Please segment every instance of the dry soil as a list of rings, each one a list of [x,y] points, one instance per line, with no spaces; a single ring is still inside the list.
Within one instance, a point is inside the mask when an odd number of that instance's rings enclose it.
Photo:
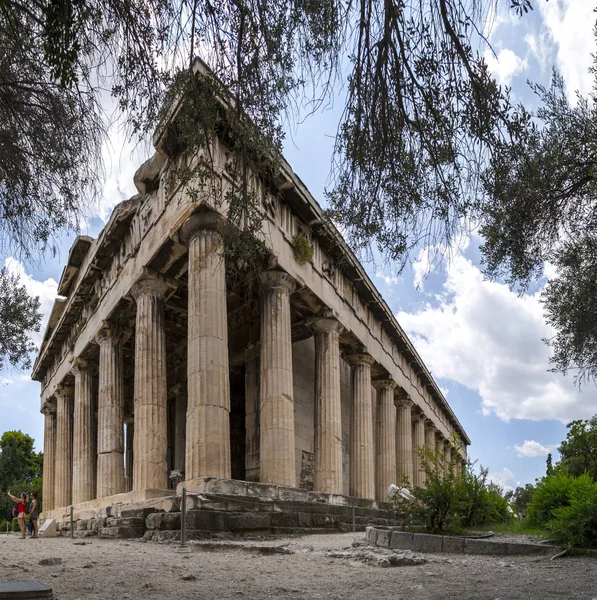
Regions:
[[[364,533],[323,535],[260,541],[196,543],[187,554],[176,553],[176,545],[118,540],[73,540],[66,538],[19,540],[16,535],[0,535],[0,581],[38,579],[52,586],[57,600],[129,599],[134,600],[171,599],[237,599],[241,598],[316,599],[320,598],[375,600],[390,598],[397,600],[463,600],[574,599],[591,600],[597,598],[597,559],[589,557],[562,558],[552,561],[547,557],[493,557],[450,555],[424,556],[429,562],[412,566],[380,567],[384,562],[384,551],[364,545]],[[38,563],[45,558],[61,558],[61,564],[43,566]]]

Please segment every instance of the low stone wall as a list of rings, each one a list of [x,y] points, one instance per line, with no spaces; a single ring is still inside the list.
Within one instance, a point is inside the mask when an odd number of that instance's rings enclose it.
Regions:
[[[366,539],[371,543],[378,546],[391,549],[406,549],[426,553],[446,553],[492,555],[552,555],[560,551],[556,547],[540,544],[509,542],[500,542],[499,538],[481,539],[456,536],[438,535],[408,532],[395,529],[391,527],[376,527],[372,526],[366,528]]]

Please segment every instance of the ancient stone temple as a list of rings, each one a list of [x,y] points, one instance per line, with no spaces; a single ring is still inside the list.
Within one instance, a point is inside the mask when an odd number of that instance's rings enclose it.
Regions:
[[[220,224],[226,213],[212,186],[198,201],[183,186],[172,190],[166,183],[173,160],[162,129],[154,138],[156,153],[136,174],[137,195],[117,205],[98,239],[80,235],[73,244],[58,287],[58,292],[32,376],[41,383],[41,411],[45,414],[44,513],[49,514],[73,506],[82,508],[141,503],[149,499],[203,488],[206,478],[245,481],[385,502],[387,486],[405,476],[412,485],[424,485],[417,449],[422,446],[444,449],[450,461],[449,438],[457,439],[458,460],[464,460],[470,441],[414,347],[341,235],[323,219],[322,209],[285,161],[276,181],[261,184],[265,214],[260,237],[270,256],[249,296],[224,258]],[[214,134],[211,151],[222,180],[230,151],[224,141]],[[307,261],[296,253],[297,236],[307,239],[313,254]]]

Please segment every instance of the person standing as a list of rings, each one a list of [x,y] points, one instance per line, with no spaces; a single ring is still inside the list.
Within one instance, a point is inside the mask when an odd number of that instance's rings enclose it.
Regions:
[[[25,539],[25,520],[27,501],[27,493],[23,492],[20,499],[14,496],[8,490],[8,495],[17,505],[17,513],[18,523],[21,533],[21,539]]]
[[[30,513],[30,520],[32,524],[33,529],[32,530],[32,537],[37,539],[38,535],[38,503],[37,492],[31,492],[31,501],[29,515]]]

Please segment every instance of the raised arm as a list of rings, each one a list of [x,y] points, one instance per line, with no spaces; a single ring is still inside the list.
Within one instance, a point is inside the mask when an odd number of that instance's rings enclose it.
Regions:
[[[22,501],[18,498],[14,496],[8,490],[8,495],[14,502],[18,504],[18,503]]]

